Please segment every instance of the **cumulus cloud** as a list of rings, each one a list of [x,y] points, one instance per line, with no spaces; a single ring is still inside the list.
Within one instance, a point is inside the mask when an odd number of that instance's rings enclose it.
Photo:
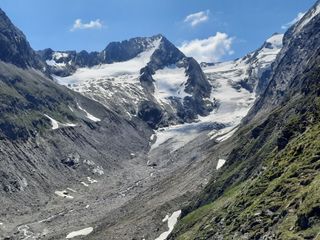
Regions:
[[[286,29],[293,25],[294,24],[302,19],[302,17],[307,13],[305,12],[299,12],[297,16],[291,21],[281,26],[281,28],[285,30]]]
[[[71,29],[69,30],[72,31],[84,29],[101,29],[103,26],[103,24],[101,20],[100,19],[92,20],[91,21],[87,23],[83,23],[81,19],[76,19]]]
[[[233,55],[232,45],[234,38],[229,36],[225,33],[217,32],[216,35],[208,37],[207,39],[197,39],[183,42],[179,48],[186,56],[193,57],[199,62],[216,62],[220,61],[223,56],[228,55]]]
[[[209,15],[210,11],[208,10],[204,11],[202,11],[188,15],[184,20],[184,22],[190,24],[193,28],[201,23],[205,22],[209,19]]]

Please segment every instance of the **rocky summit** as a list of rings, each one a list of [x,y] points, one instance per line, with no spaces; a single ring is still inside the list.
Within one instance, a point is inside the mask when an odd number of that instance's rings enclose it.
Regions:
[[[275,33],[261,43],[259,48],[237,59],[225,61],[200,62],[199,53],[205,47],[204,57],[210,49],[205,41],[198,39],[184,43],[184,47],[178,47],[162,34],[146,37],[137,37],[118,42],[110,42],[102,51],[33,50],[23,32],[13,24],[4,11],[0,10],[0,239],[11,240],[44,239],[140,240],[261,239],[287,240],[320,239],[320,28],[320,0],[312,8],[298,17],[284,33]],[[190,25],[194,32],[197,25],[209,21],[210,10],[188,15],[182,23]],[[70,32],[78,30],[100,30],[106,27],[100,19],[86,23],[78,18]],[[189,56],[190,45],[198,43],[195,58]],[[219,53],[228,51],[218,44]]]

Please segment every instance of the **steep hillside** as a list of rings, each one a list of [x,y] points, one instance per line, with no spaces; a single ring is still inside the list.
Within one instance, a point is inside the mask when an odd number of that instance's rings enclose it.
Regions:
[[[52,201],[70,199],[70,190],[65,190],[72,185],[81,185],[84,179],[99,178],[113,170],[120,169],[131,156],[132,152],[145,152],[149,147],[149,141],[152,131],[144,122],[137,118],[125,119],[102,105],[52,81],[42,71],[41,64],[22,32],[15,27],[0,9],[0,40],[1,46],[0,71],[0,200],[2,207],[0,211],[0,238],[3,239],[8,234],[17,235],[16,227],[27,216],[38,213]],[[18,229],[19,234],[23,234],[24,230]]]
[[[302,19],[284,35],[284,46],[272,67],[270,74],[270,81],[265,91],[255,104],[240,128],[228,142],[234,146],[223,168],[219,171],[219,175],[213,178],[200,196],[194,200],[194,204],[184,209],[182,218],[170,239],[318,239],[320,230],[319,165],[319,118],[320,114],[319,95],[320,62],[319,33],[320,19],[318,2]]]

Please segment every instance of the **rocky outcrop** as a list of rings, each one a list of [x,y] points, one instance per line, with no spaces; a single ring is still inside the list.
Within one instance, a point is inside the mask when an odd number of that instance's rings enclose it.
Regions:
[[[5,13],[0,9],[0,58],[1,61],[13,64],[23,68],[32,67],[39,69],[42,69],[44,66],[35,53],[26,39],[23,33],[19,29],[15,27]]]

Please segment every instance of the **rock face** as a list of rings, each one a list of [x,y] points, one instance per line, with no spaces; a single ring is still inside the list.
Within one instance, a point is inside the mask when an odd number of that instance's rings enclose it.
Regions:
[[[170,239],[192,239],[196,238],[205,239],[317,239],[319,235],[320,216],[319,211],[319,165],[320,103],[319,93],[320,85],[320,30],[320,0],[297,24],[290,28],[284,37],[283,48],[277,57],[275,62],[271,67],[265,90],[257,100],[240,128],[224,147],[233,145],[226,163],[220,171],[219,175],[212,179],[206,188],[196,201],[184,210],[184,216]]]
[[[149,125],[155,128],[172,124],[194,121],[199,115],[204,116],[214,109],[215,103],[208,100],[211,93],[211,86],[198,63],[193,59],[187,57],[162,35],[143,38],[141,37],[119,42],[110,43],[101,53],[71,52],[56,52],[49,50],[40,51],[39,54],[59,83],[68,86],[72,89],[80,92],[89,97],[98,101],[126,117],[137,116],[147,121]]]
[[[30,46],[23,33],[19,29],[15,27],[5,13],[0,9],[0,50],[1,48],[0,55],[0,60],[4,62],[11,63],[23,68],[32,67],[40,69],[43,65],[35,53]]]

